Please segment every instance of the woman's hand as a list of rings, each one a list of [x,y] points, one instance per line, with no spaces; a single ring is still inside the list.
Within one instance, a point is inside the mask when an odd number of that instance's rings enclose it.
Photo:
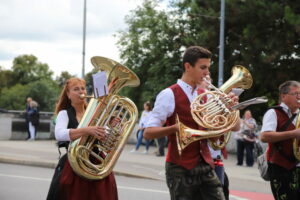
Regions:
[[[106,131],[104,127],[96,126],[88,126],[90,127],[85,127],[85,130],[84,130],[87,134],[95,137],[100,140],[104,140],[106,137]]]
[[[113,117],[110,121],[110,126],[112,127],[116,127],[121,121],[122,120],[118,117]]]

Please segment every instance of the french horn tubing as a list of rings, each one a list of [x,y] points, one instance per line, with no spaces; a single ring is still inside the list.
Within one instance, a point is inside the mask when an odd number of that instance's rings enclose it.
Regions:
[[[249,71],[244,67],[240,65],[232,67],[232,76],[219,88],[217,88],[210,83],[209,87],[213,88],[213,90],[198,95],[195,99],[191,104],[191,113],[193,118],[197,124],[206,130],[198,130],[190,128],[180,122],[178,115],[177,118],[177,122],[180,130],[176,134],[177,142],[179,153],[181,153],[183,149],[193,142],[199,140],[212,138],[222,136],[220,135],[225,135],[225,142],[229,140],[230,135],[228,134],[235,125],[239,117],[239,110],[234,110],[230,108],[231,99],[227,95],[231,90],[233,88],[237,88],[248,89],[252,86],[253,80],[251,75]],[[211,141],[213,147],[217,148],[221,148],[221,146]],[[203,101],[206,96],[209,96],[207,102]],[[226,143],[222,145],[226,146]]]

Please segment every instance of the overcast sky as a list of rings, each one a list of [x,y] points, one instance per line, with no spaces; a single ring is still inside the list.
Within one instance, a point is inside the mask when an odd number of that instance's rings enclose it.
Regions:
[[[47,63],[52,71],[54,71],[55,75],[59,75],[62,70],[81,77],[82,63],[82,40],[83,18],[83,4],[84,0],[1,0],[0,7],[0,65],[6,69],[11,69],[13,59],[19,55],[28,54],[32,54],[36,56],[40,62]],[[142,4],[142,0],[87,0],[87,18],[86,51],[86,72],[91,71],[92,67],[89,60],[93,56],[104,56],[119,61],[119,53],[116,44],[117,39],[112,36],[119,30],[123,30],[127,27],[124,21],[124,17],[130,13],[131,10]]]

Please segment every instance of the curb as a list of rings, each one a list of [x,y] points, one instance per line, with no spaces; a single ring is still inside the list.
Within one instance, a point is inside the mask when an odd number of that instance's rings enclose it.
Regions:
[[[21,165],[31,166],[38,167],[43,167],[48,168],[55,169],[57,162],[45,161],[28,160],[24,159],[18,159],[9,157],[1,156],[0,157],[0,163],[14,164]],[[137,178],[154,180],[163,181],[162,179],[155,178],[147,176],[136,174],[124,172],[123,171],[113,170],[114,174],[116,175],[128,177]]]

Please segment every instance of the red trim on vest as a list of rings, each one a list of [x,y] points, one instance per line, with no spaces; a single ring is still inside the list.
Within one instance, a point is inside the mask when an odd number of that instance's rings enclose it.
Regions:
[[[271,163],[278,165],[288,170],[293,168],[297,165],[298,161],[292,162],[283,157],[279,152],[274,149],[274,144],[269,142],[269,146],[267,152],[267,160]],[[293,158],[294,157],[293,148],[293,139],[287,139],[289,140],[284,140],[279,142],[278,145],[282,152],[289,157]],[[277,132],[282,129],[284,125],[289,119],[288,115],[282,110],[280,109],[275,109],[275,110],[277,117],[277,128],[276,130]],[[295,127],[293,123],[291,123],[287,129],[286,130],[286,131],[295,129]],[[270,154],[272,154],[271,158]]]
[[[168,136],[169,143],[168,144],[168,153],[166,157],[166,162],[170,162],[181,166],[187,169],[191,169],[197,166],[202,156],[205,162],[209,164],[213,167],[213,161],[209,150],[207,144],[207,140],[196,141],[187,146],[182,152],[180,156],[178,151],[176,137],[175,133]],[[190,110],[190,102],[188,98],[182,89],[178,84],[175,84],[169,87],[173,91],[175,99],[175,109],[173,114],[167,120],[166,125],[169,126],[174,125],[176,122],[175,118],[177,113],[178,114],[180,121],[187,126],[194,129],[199,129],[198,125],[193,119]]]

